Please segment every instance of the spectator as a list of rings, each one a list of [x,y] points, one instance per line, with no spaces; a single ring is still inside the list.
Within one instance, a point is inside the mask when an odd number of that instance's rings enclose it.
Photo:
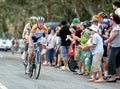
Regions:
[[[47,49],[46,56],[46,64],[44,65],[48,65],[48,62],[53,62],[50,64],[53,64],[54,58],[54,53],[55,41],[56,35],[55,34],[55,30],[51,29],[51,31],[49,37],[48,36],[49,41],[48,46],[45,48]]]
[[[18,52],[20,52],[22,54],[24,50],[24,40],[22,39],[18,39],[19,48]]]
[[[60,51],[61,49],[60,54],[61,52],[61,57],[63,61],[64,66],[61,67],[61,70],[67,70],[68,60],[68,51],[70,43],[70,40],[66,40],[68,34],[69,35],[72,33],[69,31],[69,27],[67,26],[67,22],[64,20],[62,20],[61,23],[61,29],[59,33],[59,35],[61,39],[61,46]]]
[[[41,52],[42,60],[43,65],[47,64],[46,63],[46,52],[47,50],[45,45],[43,45],[42,48]],[[45,33],[43,36],[43,42],[45,43],[46,42]]]
[[[120,1],[117,1],[113,2],[113,9],[115,9],[115,14],[117,14],[120,18]],[[116,70],[117,74],[116,75],[116,79],[120,79],[120,66],[118,65],[117,65],[117,69]],[[116,60],[116,64],[117,64],[120,63],[120,61]],[[117,58],[120,58],[120,55],[119,57],[120,53],[119,51],[119,53],[117,56]],[[118,62],[119,63],[117,63],[117,62]],[[118,66],[119,66],[119,67],[118,68]]]
[[[92,77],[93,75],[92,79],[87,80],[90,82],[103,82],[104,80],[103,79],[101,65],[101,61],[103,54],[104,51],[103,46],[102,38],[98,35],[97,30],[98,32],[97,27],[98,26],[92,25],[89,29],[90,31],[91,36],[92,34],[92,40],[91,44],[87,45],[91,48],[93,48],[92,53],[93,56],[91,69],[92,71]],[[96,80],[96,76],[97,72],[99,74],[99,78],[100,79]]]
[[[117,1],[113,2],[113,9],[115,9],[115,14],[117,14],[120,18],[120,1]]]
[[[98,28],[99,32],[99,34],[102,38],[103,42],[104,52],[102,60],[102,65],[103,63],[102,67],[104,72],[105,79],[108,75],[108,66],[107,53],[108,55],[107,50],[108,47],[105,43],[105,42],[108,38],[109,37],[109,33],[108,29],[109,31],[110,22],[107,18],[103,18],[105,19],[102,19],[101,23]]]
[[[114,14],[110,17],[110,25],[112,26],[112,30],[111,31],[110,36],[107,40],[106,43],[109,43],[110,41],[111,45],[109,57],[108,64],[108,73],[110,76],[109,80],[106,81],[109,82],[116,82],[115,76],[116,74],[116,62],[115,64],[116,60],[118,61],[117,65],[118,65],[117,67],[119,68],[119,64],[120,64],[119,61],[120,58],[117,58],[117,55],[120,50],[120,28],[119,23],[120,25],[120,19],[118,15]]]
[[[84,67],[84,64],[81,59],[81,49],[78,45],[80,44],[78,40],[79,37],[81,37],[81,34],[82,30],[80,28],[80,22],[79,18],[74,18],[72,22],[73,26],[77,27],[76,28],[75,34],[72,36],[75,41],[75,51],[74,60],[78,61],[77,62],[77,65],[79,69],[80,70],[76,70],[78,71],[74,74],[79,74],[79,75],[83,74],[84,69],[83,65]],[[82,70],[83,70],[83,71],[82,72]]]
[[[60,48],[61,40],[59,36],[58,37],[59,33],[60,29],[61,31],[61,27],[59,26],[57,26],[55,30],[56,30],[56,41],[55,39],[56,43],[55,50],[55,56],[54,54],[55,58],[54,56],[55,63],[57,63],[57,66],[56,64],[55,68],[59,68],[62,64],[62,61],[60,57]]]
[[[82,37],[78,38],[78,41],[81,43],[80,48],[82,44],[83,45],[87,43],[87,42],[90,38],[89,30],[86,28],[90,27],[91,23],[89,21],[85,21],[81,24],[82,34],[81,32],[81,36]],[[81,52],[82,52],[81,58],[84,63],[83,62],[84,66],[83,64],[84,68],[84,71],[85,69],[84,74],[85,76],[89,75],[89,68],[88,64],[87,64],[85,59],[87,59],[85,58],[89,56],[85,55],[86,54],[90,53],[89,52],[89,50],[83,50],[82,48]]]
[[[97,30],[100,22],[101,23],[100,19],[98,15],[95,15],[92,17],[91,24],[97,26]]]
[[[16,38],[12,37],[11,42],[11,49],[13,55],[15,51],[15,39]]]
[[[98,15],[100,23],[101,23],[103,19],[107,19],[107,17],[106,13],[102,12],[98,13]]]

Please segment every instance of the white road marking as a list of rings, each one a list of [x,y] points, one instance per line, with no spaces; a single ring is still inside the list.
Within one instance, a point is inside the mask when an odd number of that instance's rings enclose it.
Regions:
[[[0,89],[9,89],[1,83],[0,84]]]

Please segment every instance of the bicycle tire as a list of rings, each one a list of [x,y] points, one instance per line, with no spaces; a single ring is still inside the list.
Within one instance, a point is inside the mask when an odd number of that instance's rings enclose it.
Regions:
[[[26,72],[27,64],[26,66],[23,62],[23,64],[25,68],[25,74],[28,74]]]
[[[26,72],[27,64],[27,60],[28,54],[27,54],[25,62],[23,62],[23,64],[25,68],[25,74],[28,74]]]
[[[40,56],[36,57],[35,62],[35,68],[34,75],[35,73],[35,78],[38,79],[40,74],[41,68],[41,64],[42,60],[40,55],[38,51],[38,54],[36,54]]]
[[[33,74],[33,68],[30,69],[29,77],[31,78]]]
[[[74,57],[70,57],[68,62],[68,66],[69,68],[72,72],[76,72],[76,70],[78,67],[77,68],[77,63],[74,59]]]
[[[33,66],[35,58],[33,55],[32,60],[30,66],[30,70],[29,77],[31,78],[33,74],[34,67]]]

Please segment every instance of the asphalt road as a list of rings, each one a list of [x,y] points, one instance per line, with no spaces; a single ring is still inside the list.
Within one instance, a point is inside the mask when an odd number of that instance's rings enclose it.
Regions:
[[[120,81],[119,81],[116,83],[97,83],[87,82],[87,77],[80,75],[74,75],[72,72],[68,71],[60,71],[60,70],[50,66],[42,66],[41,73],[41,74],[38,80],[37,80],[33,77],[34,78],[30,78],[24,74],[24,67],[22,63],[21,55],[17,53],[18,54],[13,55],[9,52],[0,51],[0,89],[120,89]]]

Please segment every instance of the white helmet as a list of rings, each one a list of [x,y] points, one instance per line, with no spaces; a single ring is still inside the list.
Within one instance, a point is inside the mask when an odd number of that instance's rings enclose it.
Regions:
[[[37,22],[44,22],[45,21],[44,17],[40,16],[37,18]]]
[[[36,23],[37,19],[35,16],[31,16],[29,19],[30,23]]]

